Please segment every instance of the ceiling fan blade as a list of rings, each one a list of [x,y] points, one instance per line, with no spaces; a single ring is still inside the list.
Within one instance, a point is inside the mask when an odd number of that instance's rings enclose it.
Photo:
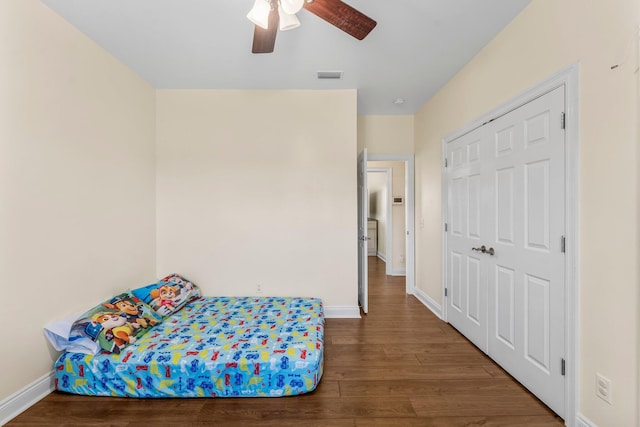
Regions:
[[[343,31],[360,40],[364,39],[376,25],[377,22],[350,6],[340,0],[314,0],[309,3],[305,2],[304,8]]]
[[[254,32],[252,51],[254,53],[272,53],[274,50],[275,43],[279,22],[279,15],[277,9],[275,8],[270,11],[268,22],[268,29],[264,29],[256,24]]]

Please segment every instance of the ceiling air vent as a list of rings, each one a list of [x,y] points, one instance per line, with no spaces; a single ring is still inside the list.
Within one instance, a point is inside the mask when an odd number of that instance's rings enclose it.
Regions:
[[[342,77],[342,71],[318,71],[317,74],[317,79],[341,79]]]

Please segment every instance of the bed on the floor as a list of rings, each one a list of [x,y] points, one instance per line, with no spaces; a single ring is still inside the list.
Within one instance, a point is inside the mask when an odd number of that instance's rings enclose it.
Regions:
[[[100,342],[101,350],[95,354],[86,354],[91,352],[64,351],[55,363],[55,388],[60,391],[84,395],[117,396],[144,398],[189,397],[270,397],[296,395],[313,391],[322,377],[324,321],[322,302],[316,298],[274,297],[199,297],[199,293],[166,317],[148,315],[150,308],[142,307],[138,315],[144,327],[130,327],[129,337],[114,328],[107,332],[104,327],[94,340]],[[90,320],[106,316],[101,311],[85,317],[84,323],[76,321],[74,329],[92,330],[99,322]],[[137,298],[133,290],[134,303],[144,305],[144,298]],[[136,319],[130,316],[128,325],[135,325]],[[116,305],[105,303],[102,307],[112,306],[116,311]]]

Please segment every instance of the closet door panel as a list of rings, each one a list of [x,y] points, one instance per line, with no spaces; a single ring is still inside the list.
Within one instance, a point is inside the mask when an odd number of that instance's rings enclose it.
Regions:
[[[564,255],[561,249],[561,239],[564,234],[564,187],[564,131],[561,127],[561,116],[564,110],[564,88],[559,88],[489,123],[490,140],[494,141],[496,156],[493,163],[494,187],[488,191],[494,198],[493,207],[496,233],[486,247],[493,247],[496,253],[485,261],[489,264],[489,297],[488,354],[539,398],[560,415],[564,415],[564,378],[561,371],[565,350],[565,304]]]
[[[560,87],[448,143],[445,154],[450,162],[445,175],[447,186],[447,216],[445,285],[448,291],[445,301],[448,321],[557,413],[564,416],[565,381],[561,370],[565,352],[565,260],[560,241],[565,232],[565,138],[560,119],[564,111],[564,87]]]
[[[488,157],[487,146],[483,142],[486,137],[486,129],[479,129],[449,144],[447,148],[447,158],[452,160],[448,170],[448,216],[447,221],[449,229],[446,254],[448,266],[446,287],[448,291],[447,306],[447,318],[450,323],[486,353],[487,347],[487,265],[483,262],[481,253],[472,249],[479,248],[486,237],[484,206],[486,202],[485,190],[487,186],[484,160]]]

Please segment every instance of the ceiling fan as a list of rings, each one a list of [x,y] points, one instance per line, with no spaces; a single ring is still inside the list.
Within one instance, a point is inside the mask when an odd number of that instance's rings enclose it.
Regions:
[[[303,8],[359,40],[363,40],[378,23],[372,19],[340,0],[255,0],[255,4],[247,16],[255,24],[252,53],[269,53],[273,52],[278,28],[283,31],[293,29],[301,25],[295,14]]]

